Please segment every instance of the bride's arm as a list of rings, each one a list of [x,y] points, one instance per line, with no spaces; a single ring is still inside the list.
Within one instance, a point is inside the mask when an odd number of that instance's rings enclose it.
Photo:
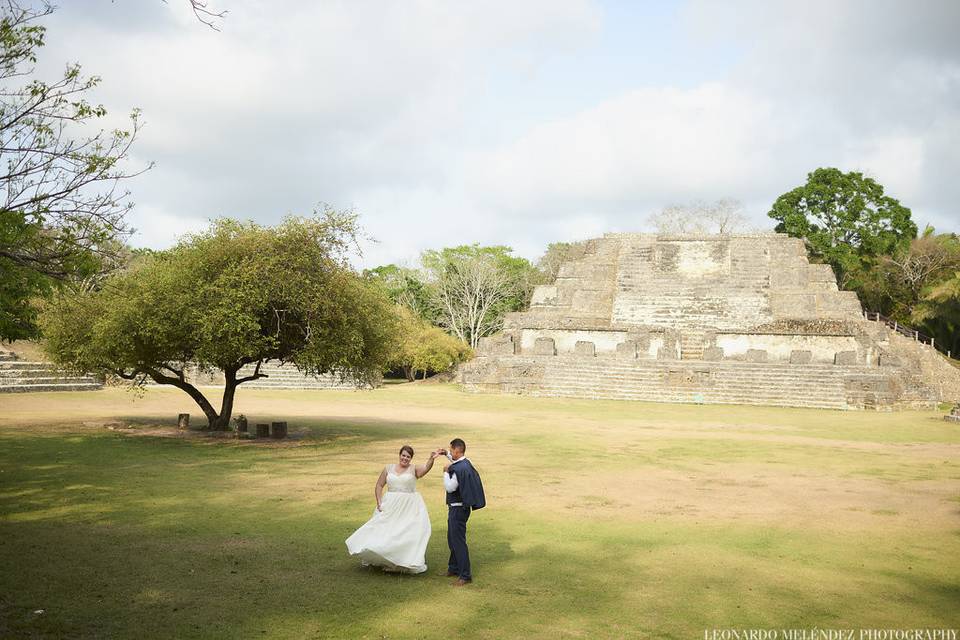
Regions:
[[[416,476],[418,479],[426,475],[431,469],[438,454],[435,451],[431,453],[427,463],[417,466],[415,469]]]
[[[386,479],[387,471],[386,466],[381,473],[377,481],[375,488],[375,495],[377,506],[377,510],[381,511],[382,493],[383,489],[386,483]]]

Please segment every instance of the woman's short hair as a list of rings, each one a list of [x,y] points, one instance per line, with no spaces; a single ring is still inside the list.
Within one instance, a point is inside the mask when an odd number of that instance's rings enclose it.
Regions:
[[[400,450],[400,454],[402,454],[406,450],[409,454],[412,459],[414,456],[414,449],[409,445],[403,445]]]

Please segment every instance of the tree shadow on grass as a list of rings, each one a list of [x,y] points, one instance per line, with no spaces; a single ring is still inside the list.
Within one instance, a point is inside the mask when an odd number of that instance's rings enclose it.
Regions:
[[[451,430],[448,425],[441,423],[420,422],[373,418],[366,416],[312,417],[300,415],[284,415],[280,414],[267,417],[248,415],[248,431],[253,435],[257,423],[287,422],[289,432],[299,440],[311,443],[321,443],[349,439],[372,442],[399,438],[422,437],[430,435],[446,436]],[[116,421],[136,429],[145,430],[152,428],[174,429],[177,423],[166,417],[135,415],[137,416],[119,416]],[[218,433],[214,433],[215,438],[208,438],[208,442],[226,441]],[[205,432],[198,430],[190,434],[202,436]],[[205,441],[201,438],[195,440],[199,442]],[[265,443],[272,440],[260,440]]]

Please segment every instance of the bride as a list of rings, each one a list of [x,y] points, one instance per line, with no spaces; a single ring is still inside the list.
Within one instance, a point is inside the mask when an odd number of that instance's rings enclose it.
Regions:
[[[410,465],[415,451],[408,445],[404,445],[400,450],[398,463],[386,466],[377,480],[375,494],[377,505],[372,517],[346,540],[349,553],[360,557],[362,565],[382,566],[384,570],[421,573],[426,571],[425,552],[431,533],[431,526],[425,503],[421,495],[415,491],[417,479],[422,477],[430,471],[440,450],[432,452],[426,464],[414,467]],[[384,485],[389,490],[383,495]]]

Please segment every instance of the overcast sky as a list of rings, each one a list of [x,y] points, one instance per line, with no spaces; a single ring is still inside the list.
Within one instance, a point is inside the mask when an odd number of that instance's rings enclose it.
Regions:
[[[532,260],[552,241],[592,238],[608,231],[644,231],[647,216],[669,204],[732,197],[742,199],[755,226],[771,228],[766,212],[778,195],[805,182],[807,172],[824,165],[865,172],[910,209],[917,224],[960,232],[960,2],[954,0],[594,2],[588,0],[408,1],[208,0],[211,8],[229,10],[219,33],[199,24],[183,0],[60,0],[61,7],[46,22],[48,31],[38,70],[50,80],[71,60],[104,79],[95,97],[119,123],[132,107],[142,108],[145,125],[130,167],[156,161],[155,168],[132,181],[134,245],[161,248],[221,215],[272,223],[289,214],[307,214],[321,202],[359,212],[364,229],[379,242],[366,244],[361,266],[415,262],[420,250],[466,243],[505,244]]]

